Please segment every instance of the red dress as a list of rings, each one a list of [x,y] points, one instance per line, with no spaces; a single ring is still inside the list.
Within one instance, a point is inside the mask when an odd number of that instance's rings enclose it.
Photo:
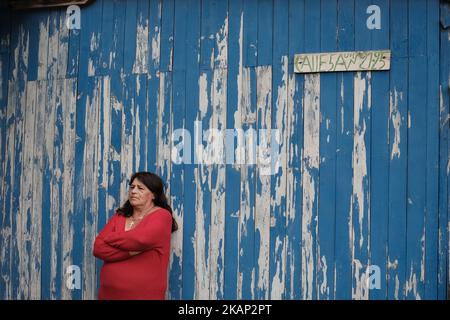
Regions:
[[[100,286],[98,298],[102,300],[133,299],[164,299],[167,286],[167,269],[169,260],[172,219],[170,212],[164,209],[159,209],[146,216],[134,229],[125,232],[125,217],[116,213],[99,234],[95,240],[94,247],[94,256],[105,261],[100,276]],[[144,251],[137,255],[130,256],[129,251]]]

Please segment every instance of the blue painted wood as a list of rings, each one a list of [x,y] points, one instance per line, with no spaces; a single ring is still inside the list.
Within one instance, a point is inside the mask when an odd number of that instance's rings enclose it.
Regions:
[[[288,63],[287,59],[289,47],[289,21],[288,17],[289,11],[289,1],[280,1],[274,4],[273,35],[265,30],[267,27],[266,23],[272,25],[271,20],[267,21],[265,17],[269,4],[262,2],[258,4],[259,15],[258,21],[265,22],[258,25],[258,64],[263,65],[271,58],[272,69],[271,104],[271,129],[278,131],[278,135],[271,132],[270,141],[270,146],[273,156],[279,155],[279,166],[274,173],[270,175],[270,231],[269,264],[269,283],[268,292],[256,292],[255,299],[283,299],[285,292],[278,287],[285,288],[285,279],[287,267],[286,262],[286,249],[285,245],[286,225],[286,177],[287,173],[286,154],[281,154],[286,147],[287,119],[289,115],[288,106]],[[268,40],[260,41],[266,33]],[[257,181],[257,195],[259,192],[259,184]],[[271,159],[272,164],[278,160]],[[265,270],[264,265],[258,268]],[[276,196],[281,193],[281,197]],[[277,142],[273,141],[278,138]],[[261,213],[256,212],[259,216]]]
[[[258,21],[257,17],[258,7],[258,0],[248,0],[243,2],[243,19],[244,23],[243,32],[244,32],[243,39],[243,46],[244,66],[248,67],[257,66],[257,50],[258,46],[257,42],[258,34]]]
[[[104,1],[102,10],[101,33],[100,42],[99,63],[97,69],[97,75],[104,75],[109,74],[109,72],[112,68],[112,64],[114,57],[110,54],[113,49],[114,39],[116,37],[123,36],[122,32],[115,30],[115,18],[114,16],[115,12],[115,8],[118,4],[117,0],[113,1],[113,3],[109,3],[109,1]]]
[[[238,251],[238,238],[240,206],[240,179],[241,175],[240,166],[231,164],[228,164],[226,170],[226,189],[234,192],[227,192],[225,202],[225,236],[224,251],[225,255],[224,264],[224,299],[237,299],[237,285],[238,273],[237,269],[239,252]],[[241,128],[241,116],[239,107],[240,99],[238,90],[240,86],[239,82],[242,76],[243,56],[242,42],[240,42],[240,33],[243,28],[243,5],[241,0],[230,0],[228,10],[229,15],[228,46],[228,61],[235,61],[228,64],[227,101],[227,129]],[[233,136],[233,144],[237,149],[238,143],[238,138]],[[233,162],[236,162],[236,154],[233,150]],[[234,118],[237,111],[237,119]]]
[[[124,39],[124,44],[123,48],[124,52],[124,60],[123,69],[125,74],[129,74],[132,73],[136,54],[136,36],[137,16],[138,0],[131,0],[126,2],[126,7]]]
[[[11,154],[14,162],[11,165],[11,204],[10,211],[11,217],[18,217],[18,215],[25,215],[21,211],[21,178],[23,170],[24,121],[25,117],[26,92],[27,74],[28,63],[26,56],[29,46],[29,27],[27,22],[23,22],[18,25],[18,33],[17,38],[12,40],[12,45],[16,47],[15,63],[13,75],[15,90],[15,99],[13,103],[10,107],[14,109],[14,139],[11,143],[12,147]],[[21,269],[13,266],[19,266],[20,256],[20,250],[23,246],[21,221],[13,218],[11,226],[12,235],[11,248],[11,281],[12,297],[19,299],[26,299],[27,297],[25,292],[26,288],[20,283],[21,273]]]
[[[7,149],[7,141],[12,138],[8,136],[8,105],[11,98],[8,84],[11,56],[10,58],[11,34],[10,11],[3,8],[0,14],[3,22],[1,25],[0,32],[1,51],[0,58],[2,66],[0,72],[0,76],[2,80],[0,106],[0,146],[1,144],[0,152],[1,160],[0,173],[1,181],[0,190],[1,194],[0,201],[0,208],[2,212],[0,223],[0,228],[7,231],[11,223],[11,214],[6,210],[7,206],[7,192],[8,188],[7,179],[9,172],[8,162]],[[11,296],[9,281],[10,269],[10,237],[2,232],[0,235],[0,244],[1,248],[0,255],[0,296],[7,298]]]
[[[243,166],[241,173],[241,207],[239,231],[239,252],[238,273],[241,278],[238,282],[238,294],[237,299],[252,299],[254,284],[252,274],[256,265],[254,248],[255,240],[255,205],[256,173],[256,169],[254,164]],[[256,71],[254,67],[250,67],[246,70],[248,78],[242,81],[248,81],[249,92],[244,92],[245,97],[250,105],[244,106],[241,114],[243,121],[243,129],[245,133],[252,129],[256,130],[255,118],[252,119],[251,115],[256,115]],[[245,145],[246,150],[250,150],[251,147],[246,140]]]
[[[293,90],[292,99],[292,105],[290,110],[291,122],[290,143],[288,143],[288,159],[287,163],[288,171],[291,170],[292,181],[288,181],[288,190],[292,190],[292,198],[287,200],[287,207],[290,208],[290,215],[287,219],[286,236],[287,234],[287,249],[286,266],[291,269],[291,272],[287,272],[285,282],[286,286],[285,295],[286,299],[301,299],[302,280],[301,273],[302,260],[301,253],[302,223],[302,203],[303,201],[301,179],[301,160],[303,140],[303,98],[304,76],[295,74],[294,75],[292,62],[296,53],[304,51],[305,42],[305,33],[304,28],[305,18],[304,1],[300,0],[291,0],[289,3],[289,62],[289,91]],[[288,92],[288,97],[292,93]]]
[[[438,169],[439,159],[439,79],[436,75],[439,73],[439,2],[436,0],[429,0],[427,3],[427,91],[427,128],[426,132],[427,140],[426,142],[427,148],[426,180],[427,178],[426,201],[425,234],[425,291],[424,298],[428,300],[437,299],[438,281],[438,259],[436,253],[438,250],[439,226],[438,217],[439,173]]]
[[[318,299],[333,299],[334,295],[334,257],[335,235],[335,212],[336,192],[335,188],[336,174],[336,124],[337,119],[336,115],[337,97],[337,77],[335,73],[320,74],[320,93],[321,97],[320,108],[322,117],[320,127],[320,157],[319,202],[318,239],[320,246],[318,250],[319,258],[319,266],[317,274],[318,288]],[[337,47],[337,35],[334,31],[337,27],[337,1],[321,1],[321,17],[327,17],[321,20],[321,52],[327,52],[336,51]]]
[[[409,49],[409,70],[408,85],[409,89],[408,96],[409,109],[408,114],[408,177],[407,200],[407,254],[406,299],[416,299],[424,297],[424,270],[425,230],[426,196],[426,149],[420,146],[426,145],[426,111],[423,107],[426,103],[427,92],[426,87],[422,85],[423,79],[427,79],[426,49],[426,28],[423,28],[420,21],[426,21],[426,3],[421,1],[410,1],[408,11],[408,24],[410,44]]]
[[[186,128],[191,134],[191,142],[195,143],[193,139],[194,128],[194,123],[197,119],[197,108],[191,106],[199,106],[199,87],[198,83],[199,75],[199,62],[198,55],[200,54],[199,39],[201,32],[201,2],[197,0],[190,0],[188,6],[190,9],[190,13],[187,18],[187,26],[186,45],[187,49],[186,56],[186,80],[185,84],[186,88]],[[196,211],[196,194],[195,171],[198,166],[194,164],[194,155],[192,152],[190,164],[185,165],[184,200],[184,216],[187,217],[191,212],[191,218],[187,218],[183,220],[183,254],[182,277],[182,299],[194,299],[195,295],[195,243],[194,241],[196,224],[194,214]]]
[[[406,209],[407,203],[407,161],[408,153],[407,149],[408,107],[408,59],[408,36],[407,15],[403,14],[408,10],[408,4],[404,2],[392,2],[391,7],[391,16],[397,19],[390,19],[390,45],[393,57],[390,78],[390,109],[389,132],[389,205],[388,238],[388,280],[387,287],[388,291],[387,299],[405,299],[406,266],[406,231],[407,213]]]
[[[379,1],[240,0],[97,1],[81,9],[81,30],[65,29],[65,8],[30,11],[20,13],[0,10],[0,171],[1,183],[0,298],[86,299],[95,297],[101,264],[91,256],[93,238],[125,198],[126,185],[132,171],[147,170],[159,173],[164,179],[181,228],[174,236],[168,295],[170,299],[217,298],[242,299],[271,298],[366,299],[447,299],[448,261],[448,113],[449,45],[445,3],[438,10],[438,0]],[[171,132],[184,127],[191,133],[191,154],[194,161],[194,122],[200,120],[204,131],[217,126],[224,128],[261,129],[266,126],[261,115],[270,111],[270,128],[281,130],[285,158],[280,172],[270,177],[270,193],[257,165],[236,165],[174,164],[171,159]],[[306,75],[292,73],[295,53],[387,49],[392,49],[391,71],[320,73],[320,133],[318,170],[304,167],[315,181],[311,223],[303,230],[303,201],[310,190],[303,190],[304,134],[312,129],[304,121],[304,91]],[[67,290],[65,268],[70,264],[81,267],[82,289]],[[380,266],[381,288],[368,291],[363,280],[368,266]],[[369,30],[366,26],[368,6],[374,4],[381,8],[381,30]],[[313,267],[302,261],[303,240],[311,234],[313,243],[310,254]],[[262,107],[261,93],[271,91],[272,102]],[[268,199],[270,203],[263,218],[257,208]],[[360,176],[362,170],[358,161],[365,161],[368,175]],[[362,96],[362,111],[354,113],[358,98]],[[217,103],[220,93],[226,98],[226,105]],[[261,83],[263,74],[270,75],[270,83]],[[73,196],[73,214],[62,204],[70,204]],[[74,95],[76,108],[67,104]],[[224,189],[224,202],[216,202]],[[41,235],[30,241],[36,231]],[[32,220],[39,214],[40,222]]]
[[[335,250],[336,268],[335,299],[351,299],[352,295],[352,274],[351,237],[349,229],[351,197],[352,193],[352,159],[353,139],[353,97],[354,93],[353,82],[353,74],[349,73],[342,73],[338,75],[337,84],[337,92],[339,92],[337,110],[338,117],[337,126],[336,149],[337,154],[336,167],[336,221],[342,222],[336,224],[336,239]],[[355,5],[353,0],[340,0],[338,3],[338,50],[343,51],[354,51],[355,19],[353,15]]]
[[[387,299],[387,278],[388,226],[389,204],[389,193],[385,191],[389,183],[389,128],[388,130],[389,119],[389,72],[372,72],[372,112],[371,116],[372,128],[371,161],[371,183],[370,187],[371,195],[370,203],[371,207],[370,226],[370,265],[378,267],[380,272],[380,280],[378,284],[374,281],[370,281],[370,285],[374,285],[373,289],[369,287],[369,298],[379,300]],[[390,19],[388,14],[389,10],[389,2],[385,0],[375,3],[380,7],[381,13],[381,29],[375,29],[371,31],[371,48],[375,50],[389,49]],[[368,275],[373,276],[375,271]]]
[[[160,65],[160,71],[172,71],[173,45],[173,38],[174,16],[174,0],[167,0],[161,2],[161,14],[163,18],[160,23],[161,23],[161,42]]]
[[[450,207],[449,168],[449,128],[450,114],[449,110],[450,102],[450,81],[449,77],[450,73],[450,28],[440,30],[440,91],[439,136],[439,224],[439,249],[438,257],[439,261],[438,268],[438,299],[448,299],[449,264],[448,260],[449,244],[448,226]],[[450,7],[448,4],[441,4],[441,18],[448,18],[448,14]],[[447,6],[446,11],[442,10],[442,6]]]
[[[257,22],[258,20],[257,39],[257,63],[259,66],[264,65],[268,65],[272,64],[272,53],[273,49],[272,44],[273,33],[277,34],[276,33],[277,24],[274,20],[274,5],[278,5],[283,6],[283,4],[275,4],[273,0],[263,0],[258,2],[257,10],[258,14]],[[288,23],[288,19],[283,23]]]
[[[303,280],[312,276],[312,284],[303,283],[302,289],[306,288],[307,290],[302,292],[302,298],[310,297],[312,299],[318,299],[317,272],[317,265],[315,262],[318,261],[318,241],[317,234],[319,195],[319,170],[316,168],[312,168],[307,164],[309,161],[303,154],[302,159],[303,163],[302,168],[302,174],[306,170],[308,170],[312,185],[314,185],[314,191],[306,191],[313,194],[310,223],[307,227],[307,230],[302,230],[303,234],[310,233],[312,242],[311,251],[309,254],[309,259],[314,262],[311,265],[313,269],[306,272],[302,271],[302,280]],[[305,0],[305,52],[320,52],[320,31],[316,25],[321,16],[320,7],[320,2],[309,0]],[[305,132],[312,126],[309,122],[304,124]],[[302,246],[307,245],[304,240],[302,242]],[[301,261],[307,265],[308,265],[308,261]],[[304,93],[306,96],[306,89]],[[310,75],[304,77],[310,77]]]
[[[175,1],[174,51],[173,63],[173,116],[171,133],[173,134],[176,130],[185,128],[186,108],[186,56],[187,50],[186,45],[187,23],[188,9],[186,1]],[[172,205],[173,210],[184,219],[183,215],[184,211],[184,163],[173,163],[171,173],[171,190],[180,190],[177,192],[173,192]],[[170,291],[169,295],[171,299],[181,299],[182,295],[182,265],[183,251],[172,254],[172,262],[169,281],[169,287]],[[182,247],[182,237],[179,237],[181,243],[178,247]],[[181,226],[181,220],[177,223]]]

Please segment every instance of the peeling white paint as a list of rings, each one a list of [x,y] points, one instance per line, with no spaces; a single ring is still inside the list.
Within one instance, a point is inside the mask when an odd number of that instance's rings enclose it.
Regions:
[[[354,121],[353,144],[352,160],[353,168],[353,188],[351,204],[351,221],[353,218],[355,208],[357,210],[358,222],[357,231],[353,223],[351,228],[352,242],[351,247],[353,263],[353,277],[354,285],[352,289],[352,295],[353,299],[368,299],[368,292],[366,286],[366,273],[365,269],[368,262],[361,262],[355,254],[356,245],[359,247],[358,251],[369,252],[369,241],[367,240],[367,248],[363,248],[364,242],[364,237],[367,236],[370,229],[370,205],[367,164],[367,154],[365,142],[366,129],[366,118],[361,118],[364,107],[370,110],[371,106],[371,87],[370,83],[371,73],[367,73],[367,78],[362,77],[361,72],[357,72],[354,81]],[[368,104],[364,106],[364,98],[366,95]],[[368,227],[363,226],[365,221]],[[357,232],[358,238],[354,237]]]
[[[322,282],[319,287],[320,289],[319,288],[321,295],[323,295],[329,297],[330,291],[330,289],[327,282],[327,270],[328,268],[326,258],[325,256],[322,256],[320,262],[320,269],[322,272]]]
[[[411,292],[412,292],[416,300],[421,300],[421,297],[419,292],[418,291],[418,280],[416,275],[413,271],[413,264],[411,263],[409,274],[409,280],[408,278],[405,284],[405,293],[407,297]]]
[[[318,224],[313,225],[317,217],[317,204],[314,210],[314,204],[319,183],[315,179],[311,172],[319,169],[319,140],[320,118],[320,74],[309,74],[305,75],[304,112],[304,145],[302,163],[302,176],[303,196],[302,209],[303,207],[302,225],[302,299],[312,299],[315,274],[315,254],[314,243]]]
[[[51,26],[49,30],[50,31],[48,37],[48,45],[47,68],[46,72],[47,76],[46,78],[50,80],[57,79],[58,77],[58,60],[64,60],[59,58],[59,25],[60,21],[56,16],[52,16],[49,22]]]
[[[90,51],[91,53],[98,50],[99,49],[100,35],[101,34],[97,33],[93,32],[90,39]],[[96,74],[96,69],[98,66],[98,61],[93,60],[91,54],[88,59],[88,76],[95,76]]]
[[[85,125],[86,135],[85,140],[86,142],[84,152],[84,177],[85,183],[84,188],[84,200],[90,209],[85,211],[84,232],[84,262],[82,267],[84,284],[83,289],[83,299],[94,299],[96,294],[95,290],[96,286],[95,267],[95,258],[92,254],[94,240],[97,234],[98,208],[98,184],[97,176],[99,160],[98,146],[99,140],[99,110],[102,93],[101,79],[97,77],[94,89],[91,96],[87,96],[85,113]]]
[[[255,248],[258,256],[258,276],[256,280],[256,286],[258,290],[264,296],[260,296],[261,299],[268,299],[269,279],[269,258],[270,236],[271,196],[271,176],[261,174],[261,168],[265,165],[262,163],[258,163],[256,195],[255,220],[255,232],[259,233],[260,239],[260,244],[259,248]],[[270,129],[272,121],[271,117],[272,103],[272,70],[270,66],[262,66],[256,68],[257,84],[257,101],[258,129]],[[266,150],[270,145],[270,133],[268,137],[261,137],[258,161],[261,159],[262,150]]]
[[[368,300],[369,296],[369,289],[367,285],[367,266],[363,265],[360,260],[353,258],[352,269],[353,279],[356,283],[352,287],[352,299],[357,300]]]
[[[194,168],[195,183],[197,188],[196,193],[195,233],[194,235],[195,241],[195,288],[194,299],[209,299],[209,284],[210,280],[209,275],[209,264],[206,258],[206,239],[204,215],[203,206],[203,191],[202,187],[205,182],[206,175],[200,172],[206,168],[201,166]]]
[[[151,42],[152,50],[152,56],[153,66],[156,68],[158,68],[160,64],[160,31],[158,26],[155,26],[154,31]]]
[[[18,233],[21,233],[21,242],[16,243],[19,252],[21,276],[21,285],[24,284],[21,288],[24,299],[40,299],[40,284],[37,277],[40,273],[35,271],[33,267],[34,263],[33,258],[40,252],[40,248],[36,248],[33,242],[37,241],[40,235],[35,230],[41,226],[34,223],[33,200],[33,173],[35,128],[36,108],[36,81],[29,81],[26,86],[26,103],[24,117],[23,165],[22,169],[20,198],[21,198],[19,219],[22,225],[17,225]],[[26,249],[30,244],[31,250]]]
[[[47,79],[47,62],[48,52],[49,46],[48,48],[49,25],[49,18],[47,18],[45,22],[40,22],[39,26],[39,30],[38,61],[38,79],[41,80]]]
[[[224,267],[225,219],[225,192],[226,188],[225,181],[225,175],[226,165],[215,165],[211,168],[217,175],[216,184],[212,185],[211,196],[212,197],[211,210],[210,249],[210,286],[209,299],[216,299],[223,296],[224,284]],[[213,113],[210,122],[210,128],[215,128],[219,130],[223,133],[226,127],[227,93],[227,80],[228,74],[227,69],[220,67],[226,65],[228,36],[228,17],[226,17],[222,27],[216,35],[216,45],[220,51],[216,59],[216,67],[213,72],[213,83],[211,87],[212,107]],[[223,138],[218,149],[214,151],[220,153],[219,158],[224,159],[224,152],[225,148]]]
[[[391,155],[391,161],[395,157],[400,158],[400,129],[402,124],[400,110],[399,112],[398,106],[399,100],[403,100],[403,93],[396,90],[390,93],[390,109],[391,114],[390,116],[394,130],[394,141],[392,146]]]
[[[148,47],[149,29],[149,23],[148,19],[144,19],[142,13],[140,13],[137,26],[136,35],[136,41],[135,60],[133,66],[133,73],[137,74],[148,73],[148,53],[149,45]]]

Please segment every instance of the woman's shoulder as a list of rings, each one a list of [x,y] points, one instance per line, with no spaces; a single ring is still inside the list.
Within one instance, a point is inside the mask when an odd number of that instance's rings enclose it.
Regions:
[[[160,207],[158,207],[149,215],[160,218],[161,219],[171,219],[172,217],[171,213],[167,209]]]

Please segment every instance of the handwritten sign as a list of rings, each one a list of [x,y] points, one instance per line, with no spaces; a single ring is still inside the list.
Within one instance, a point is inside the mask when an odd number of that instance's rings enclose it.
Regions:
[[[367,51],[345,52],[318,53],[304,54],[296,54],[294,60],[294,71],[298,73],[335,72],[342,71],[359,71],[382,70],[390,70],[390,64],[391,50],[380,50],[378,51]]]

